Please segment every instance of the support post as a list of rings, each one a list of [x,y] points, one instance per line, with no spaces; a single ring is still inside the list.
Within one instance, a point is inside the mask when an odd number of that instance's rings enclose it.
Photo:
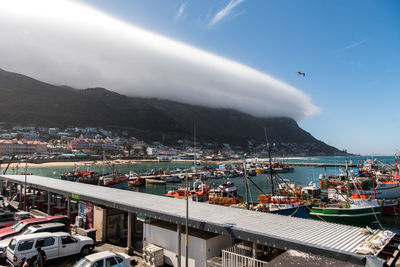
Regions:
[[[181,225],[177,224],[177,257],[176,255],[177,259],[177,267],[181,267]]]
[[[127,227],[128,225],[127,234],[127,246],[126,250],[128,254],[132,254],[132,213],[130,212],[128,212],[128,218]]]
[[[71,219],[70,216],[70,197],[68,196],[66,197],[67,205],[67,216],[69,220]]]
[[[136,232],[137,234],[136,230],[137,220],[137,215],[135,212],[133,215],[133,223],[132,228],[133,226],[132,232],[135,237]]]
[[[257,243],[254,243],[253,241],[252,246],[252,255],[255,260],[257,257]]]
[[[20,207],[23,205],[21,205],[23,200],[22,199],[22,184],[18,186],[20,186],[19,190],[20,188],[19,193],[19,201],[18,204],[19,202],[18,206]]]
[[[32,204],[31,209],[34,209],[35,208],[36,194],[33,194],[32,200]],[[34,189],[33,191],[35,191]]]
[[[51,192],[48,192],[48,201],[47,205],[48,203],[47,210],[47,214],[50,215],[51,215],[51,199],[52,195]]]

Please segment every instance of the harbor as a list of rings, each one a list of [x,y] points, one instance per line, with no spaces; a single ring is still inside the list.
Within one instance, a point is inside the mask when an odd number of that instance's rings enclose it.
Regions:
[[[398,115],[400,45],[400,1],[321,1],[179,0],[162,1],[24,0],[0,0],[0,267],[345,267],[400,267],[400,148],[396,129],[400,126]]]
[[[375,230],[365,233],[362,228],[318,221],[287,217],[283,221],[280,215],[276,215],[212,205],[196,202],[189,202],[189,223],[190,231],[200,231],[220,235],[226,247],[219,247],[221,252],[235,244],[245,241],[252,243],[257,250],[264,246],[285,251],[294,250],[361,265],[371,262],[381,262],[381,267],[388,258],[382,258],[381,253],[385,254],[394,235],[379,230]],[[96,231],[96,239],[106,242],[104,234],[109,227],[103,219],[106,213],[111,209],[127,218],[127,229],[126,251],[132,250],[134,228],[133,223],[139,215],[146,217],[144,230],[153,231],[171,228],[167,225],[174,225],[179,247],[184,248],[179,245],[181,232],[180,227],[185,224],[185,202],[181,200],[111,188],[54,179],[49,183],[50,178],[31,175],[1,175],[2,187],[13,184],[18,184],[21,192],[25,190],[24,185],[30,190],[39,191],[48,196],[47,208],[48,214],[51,214],[52,201],[57,201],[62,198],[66,199],[67,216],[70,216],[71,201],[85,201],[93,204],[94,214],[92,225]],[[384,236],[385,243],[376,251],[375,255],[367,256],[357,253],[365,244],[376,239],[382,240]],[[146,235],[151,233],[143,231],[145,241],[162,244],[162,234],[151,237]],[[170,262],[183,257],[183,251],[173,251],[174,257],[169,258]],[[173,211],[168,207],[174,206]],[[170,246],[163,249],[170,250]]]

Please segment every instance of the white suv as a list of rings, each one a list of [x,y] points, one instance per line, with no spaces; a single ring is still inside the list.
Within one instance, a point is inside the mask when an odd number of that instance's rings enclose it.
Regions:
[[[37,255],[37,247],[41,247],[45,254],[48,260],[80,253],[84,256],[88,255],[93,248],[93,241],[90,237],[75,235],[77,236],[71,236],[70,234],[62,232],[58,232],[56,233],[37,233],[13,237],[8,245],[6,253],[7,262],[13,266],[18,266],[20,263],[22,258],[35,259]]]

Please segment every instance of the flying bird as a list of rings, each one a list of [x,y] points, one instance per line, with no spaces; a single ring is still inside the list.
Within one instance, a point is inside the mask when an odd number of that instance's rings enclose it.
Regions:
[[[298,73],[297,71],[297,75],[301,76],[301,74],[304,78],[305,77],[305,73],[303,73],[299,71]]]

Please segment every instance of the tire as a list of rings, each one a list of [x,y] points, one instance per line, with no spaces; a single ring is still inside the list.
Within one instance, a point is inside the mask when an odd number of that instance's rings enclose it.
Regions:
[[[91,250],[90,246],[89,245],[85,245],[81,250],[81,255],[84,257],[90,254]]]

